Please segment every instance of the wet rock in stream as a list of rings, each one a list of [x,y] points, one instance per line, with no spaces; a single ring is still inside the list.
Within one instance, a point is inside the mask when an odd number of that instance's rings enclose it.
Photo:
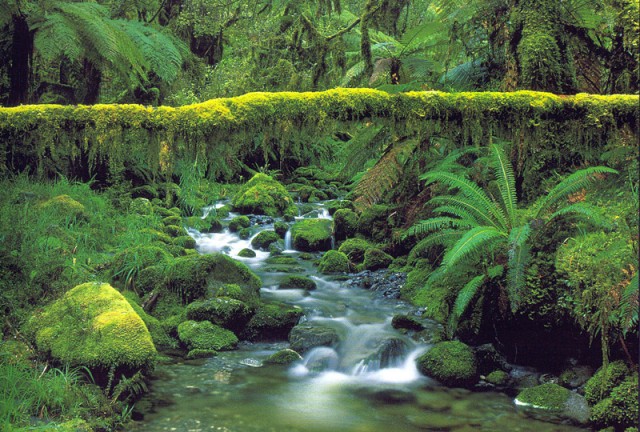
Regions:
[[[406,273],[398,272],[390,272],[387,270],[380,270],[374,271],[366,270],[351,276],[349,280],[345,282],[345,286],[352,288],[362,288],[377,292],[381,297],[395,299],[400,298],[400,291],[406,282],[407,278]]]

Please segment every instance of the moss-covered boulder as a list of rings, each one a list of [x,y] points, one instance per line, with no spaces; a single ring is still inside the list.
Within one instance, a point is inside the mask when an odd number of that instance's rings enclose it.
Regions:
[[[166,234],[172,237],[177,237],[186,236],[189,234],[188,233],[184,227],[177,225],[165,225],[162,229]]]
[[[150,215],[154,213],[154,208],[152,203],[148,199],[144,198],[136,198],[132,200],[129,206],[129,212],[131,213],[143,215]]]
[[[247,240],[252,237],[252,236],[254,232],[252,228],[243,228],[239,230],[238,233],[239,238],[244,239],[242,240]]]
[[[265,360],[265,364],[269,364],[288,365],[297,361],[302,360],[302,357],[295,351],[291,349],[283,349],[273,354]]]
[[[381,250],[377,248],[371,248],[366,251],[364,255],[364,267],[368,270],[374,271],[376,270],[388,268],[392,261],[393,261],[393,257]]]
[[[606,367],[601,367],[587,382],[584,387],[585,397],[589,404],[594,405],[606,398],[610,395],[612,390],[624,380],[630,374],[629,369],[622,360],[609,363]]]
[[[400,330],[420,331],[424,329],[424,327],[420,321],[415,317],[404,314],[397,314],[393,316],[391,324],[393,328]]]
[[[336,240],[340,241],[354,236],[358,229],[358,215],[353,211],[349,209],[338,209],[333,216],[334,231]]]
[[[334,200],[327,203],[326,207],[331,215],[335,215],[336,212],[341,209],[345,209],[354,210],[354,205],[352,201],[348,200]]]
[[[244,258],[252,258],[256,257],[256,252],[251,249],[247,248],[244,248],[238,252],[238,256]]]
[[[185,249],[195,249],[196,245],[196,241],[190,236],[186,235],[184,236],[180,236],[173,239],[172,242],[173,245],[178,246]]]
[[[192,255],[176,258],[166,271],[166,285],[168,289],[180,295],[184,303],[189,303],[196,299],[204,297],[222,285],[227,283],[238,284],[244,292],[243,300],[249,302],[256,301],[259,296],[259,290],[261,286],[261,280],[244,264],[221,253],[204,255]]]
[[[278,221],[274,223],[274,231],[280,236],[283,240],[286,234],[289,229],[289,225],[284,222]]]
[[[362,263],[364,259],[365,252],[374,246],[366,240],[359,238],[350,238],[343,242],[338,249],[342,253],[346,254],[350,261],[354,263]]]
[[[228,227],[231,232],[235,232],[239,231],[244,228],[249,228],[251,224],[249,218],[244,215],[240,215],[242,216],[237,216],[232,219],[229,223]]]
[[[524,409],[526,413],[535,416],[540,413],[547,417],[550,414],[562,418],[566,418],[574,421],[578,423],[586,423],[589,418],[589,408],[585,398],[565,388],[553,383],[547,383],[540,385],[525,389],[519,393],[515,400],[516,405]]]
[[[303,289],[307,291],[316,290],[317,286],[316,282],[309,278],[304,276],[300,276],[290,275],[292,276],[287,276],[280,281],[279,288],[282,289]]]
[[[509,380],[509,374],[501,370],[497,370],[490,373],[485,377],[485,381],[491,384],[498,386],[504,386],[508,384]]]
[[[257,234],[251,241],[251,246],[255,249],[259,249],[265,251],[269,250],[269,245],[280,240],[280,236],[274,231],[266,230]]]
[[[208,321],[204,321],[198,322],[190,320],[181,323],[178,327],[178,336],[180,340],[186,347],[190,351],[196,349],[221,351],[234,349],[237,345],[238,339],[234,333],[219,326],[215,325]]]
[[[332,222],[327,219],[307,219],[296,222],[291,228],[291,232],[293,246],[296,250],[309,252],[330,250],[332,246]]]
[[[635,428],[638,424],[638,413],[639,409],[638,400],[638,374],[636,371],[633,375],[626,378],[618,385],[612,389],[610,395],[600,401],[592,408],[590,422],[593,426],[599,429],[601,428],[612,427],[616,430],[624,430],[627,428]]]
[[[190,360],[213,357],[217,355],[217,351],[216,350],[208,349],[193,349],[188,352],[186,356],[187,359]]]
[[[293,201],[288,192],[282,184],[265,174],[258,173],[240,188],[232,200],[232,204],[235,210],[245,214],[264,214],[270,216],[282,216],[286,214],[298,214]]]
[[[83,220],[88,218],[88,214],[85,209],[84,205],[67,195],[60,195],[52,198],[39,204],[39,209],[46,212],[54,219],[69,219]]]
[[[242,330],[248,321],[253,311],[246,304],[239,300],[228,297],[218,297],[202,301],[197,301],[192,303],[187,306],[187,319],[197,321],[203,321],[207,320],[215,324],[231,330],[235,332]]]
[[[319,263],[318,268],[320,272],[325,274],[349,272],[350,268],[349,261],[347,257],[344,253],[334,250],[330,250],[323,255]]]
[[[323,346],[327,346],[331,347],[336,345],[339,341],[339,336],[336,330],[330,327],[311,323],[303,323],[295,326],[289,334],[289,341],[293,350],[303,353],[315,347]]]
[[[303,311],[299,307],[294,307],[281,303],[264,303],[259,306],[255,313],[249,321],[242,334],[244,339],[253,340],[286,340],[289,333],[303,315]]]
[[[448,341],[435,344],[429,351],[417,358],[417,367],[420,372],[435,379],[443,384],[447,386],[466,387],[472,386],[477,381],[477,372],[475,355],[473,349],[462,342],[456,341]]]
[[[137,294],[131,291],[124,291],[122,294],[124,298],[128,301],[130,305],[143,321],[150,333],[154,344],[158,348],[177,348],[177,341],[169,335],[165,328],[161,324],[159,320],[151,315],[147,314],[140,305],[140,299]]]
[[[113,257],[110,265],[112,277],[116,280],[125,280],[137,274],[144,268],[169,262],[172,258],[165,248],[152,245],[140,245],[127,248],[119,252]]]
[[[361,214],[358,220],[358,232],[378,243],[382,243],[388,240],[391,236],[391,230],[393,226],[390,219],[391,214],[395,211],[394,207],[385,205],[377,204],[365,209]]]
[[[108,284],[91,282],[77,286],[69,291],[60,299],[44,308],[43,312],[31,318],[28,327],[35,337],[35,343],[39,352],[51,358],[58,363],[99,369],[105,371],[112,368],[130,370],[152,368],[156,355],[156,350],[149,332],[143,321],[123,296]]]

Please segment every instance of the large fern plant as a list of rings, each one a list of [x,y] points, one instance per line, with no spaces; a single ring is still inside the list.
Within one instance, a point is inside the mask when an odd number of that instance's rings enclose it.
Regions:
[[[577,171],[563,180],[537,201],[529,211],[525,212],[518,208],[514,172],[510,162],[501,146],[492,143],[489,148],[489,161],[495,176],[496,190],[484,189],[461,174],[445,170],[430,171],[420,177],[428,185],[439,183],[448,188],[448,193],[432,198],[427,204],[434,206],[434,217],[417,223],[409,229],[406,235],[426,236],[421,246],[441,244],[446,249],[440,265],[427,280],[426,287],[440,279],[456,273],[462,264],[477,263],[478,272],[459,291],[449,316],[448,329],[450,336],[455,332],[459,320],[477,295],[487,279],[502,276],[506,269],[506,291],[512,311],[518,310],[522,290],[525,284],[525,269],[530,259],[530,246],[532,239],[552,223],[554,219],[567,215],[577,215],[596,223],[599,219],[598,214],[593,207],[581,202],[569,204],[566,198],[588,186],[602,174],[618,172],[606,167],[592,167]]]

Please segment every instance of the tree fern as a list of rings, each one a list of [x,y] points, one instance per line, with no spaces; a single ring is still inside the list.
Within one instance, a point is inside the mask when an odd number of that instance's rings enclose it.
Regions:
[[[577,192],[593,183],[596,179],[596,175],[608,173],[617,174],[617,170],[601,166],[597,166],[579,170],[569,176],[549,191],[536,205],[538,208],[536,216],[539,217],[546,211],[557,204],[561,200],[572,194]]]
[[[471,302],[486,279],[486,275],[478,275],[469,281],[460,291],[457,296],[449,316],[447,328],[447,332],[450,339],[454,335],[460,318],[465,312]]]

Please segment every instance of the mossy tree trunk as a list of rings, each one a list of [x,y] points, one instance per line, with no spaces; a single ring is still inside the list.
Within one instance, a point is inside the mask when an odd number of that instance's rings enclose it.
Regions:
[[[558,20],[562,13],[559,3],[555,0],[520,0],[512,13],[512,20],[515,25],[511,47],[515,47],[515,55],[518,65],[519,74],[518,87],[527,89],[560,93],[575,93],[577,88],[573,58],[567,41]]]

